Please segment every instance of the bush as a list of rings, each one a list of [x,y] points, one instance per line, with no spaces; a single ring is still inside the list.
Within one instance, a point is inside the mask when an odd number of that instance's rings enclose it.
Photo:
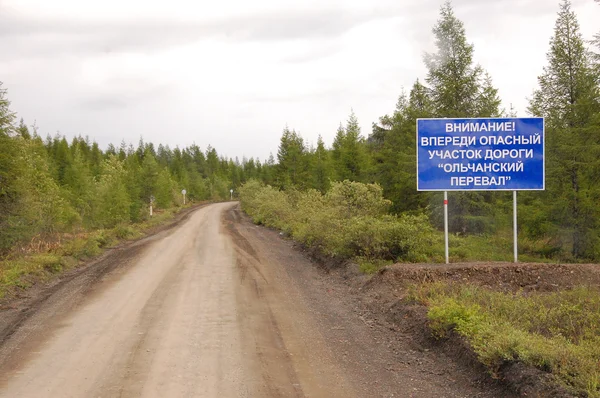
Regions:
[[[239,190],[243,210],[250,215],[255,223],[277,228],[283,230],[295,239],[307,246],[316,248],[326,255],[342,259],[361,257],[368,261],[383,260],[425,261],[431,254],[431,248],[436,239],[436,235],[426,216],[394,216],[385,214],[391,202],[383,198],[381,186],[347,181],[332,184],[332,188],[324,196],[317,190],[298,191],[290,190],[284,192],[269,186],[265,186],[256,181],[249,181]]]
[[[582,287],[559,292],[523,295],[497,292],[481,288],[436,283],[412,286],[412,298],[428,305],[430,326],[436,336],[443,337],[452,329],[466,338],[482,363],[488,366],[494,373],[506,362],[519,361],[551,373],[566,387],[578,395],[600,397],[600,373],[598,367],[600,360],[600,292],[597,288]]]

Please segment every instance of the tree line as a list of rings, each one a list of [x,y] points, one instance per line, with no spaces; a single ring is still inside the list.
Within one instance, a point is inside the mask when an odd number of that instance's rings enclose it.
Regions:
[[[436,51],[424,56],[427,73],[424,79],[417,79],[408,93],[402,93],[393,112],[380,118],[365,139],[353,112],[345,125],[338,128],[331,148],[326,148],[320,138],[316,148],[307,148],[300,135],[286,128],[281,138],[274,182],[280,188],[313,188],[326,193],[331,181],[348,180],[380,184],[386,198],[392,201],[392,212],[396,214],[427,214],[434,225],[441,228],[442,210],[440,193],[416,192],[416,118],[437,117],[516,117],[513,107],[503,108],[499,93],[489,73],[474,62],[474,46],[468,42],[463,22],[455,15],[451,3],[447,2],[441,7],[439,19],[433,29]],[[542,192],[520,192],[520,230],[523,238],[538,242],[535,254],[546,257],[557,257],[564,260],[600,260],[600,75],[600,33],[588,42],[584,39],[569,0],[562,0],[547,54],[547,62],[538,78],[537,87],[529,99],[528,114],[546,119],[546,190]],[[449,201],[450,230],[455,233],[495,234],[510,219],[506,216],[511,208],[511,194],[499,192],[452,192]]]
[[[197,144],[182,149],[145,143],[141,138],[137,147],[123,142],[118,148],[113,145],[104,150],[87,138],[76,137],[69,141],[62,135],[41,139],[35,127],[28,127],[23,120],[15,125],[15,113],[11,111],[6,91],[0,84],[0,255],[5,255],[15,247],[26,243],[33,238],[45,239],[57,234],[113,227],[118,225],[139,222],[148,218],[150,201],[157,210],[183,205],[182,189],[186,189],[188,198],[193,201],[229,199],[231,189],[235,189],[247,179],[252,178],[268,180],[268,165],[254,159],[232,160],[221,156],[209,145],[204,152]]]

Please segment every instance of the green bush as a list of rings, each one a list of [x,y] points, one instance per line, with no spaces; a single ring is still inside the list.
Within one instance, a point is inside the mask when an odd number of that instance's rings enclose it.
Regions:
[[[465,337],[482,362],[495,372],[506,362],[519,361],[553,374],[559,382],[576,394],[600,398],[600,291],[595,288],[582,287],[554,293],[508,294],[470,286],[447,285],[436,283],[411,287],[411,297],[429,306],[428,316],[434,335],[443,337],[452,329]]]
[[[324,195],[316,190],[299,191],[295,190],[281,191],[270,186],[265,186],[256,181],[249,181],[239,190],[243,210],[250,215],[255,223],[281,229],[306,246],[315,247],[328,256],[344,259],[358,257],[364,258],[370,261],[381,260],[394,261],[400,259],[407,261],[425,261],[431,254],[431,246],[438,239],[426,216],[399,216],[385,215],[390,202],[383,198],[381,187],[374,184],[365,184],[348,181],[333,183],[331,189]]]

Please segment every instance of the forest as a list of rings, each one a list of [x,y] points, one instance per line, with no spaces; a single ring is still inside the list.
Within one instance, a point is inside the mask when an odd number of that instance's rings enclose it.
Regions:
[[[442,117],[517,117],[513,106],[504,106],[490,74],[474,61],[475,48],[468,40],[463,22],[457,18],[449,2],[441,8],[439,19],[433,29],[437,52],[425,54],[426,76],[416,80],[408,93],[401,93],[394,111],[379,118],[366,137],[362,133],[357,119],[352,112],[345,125],[339,127],[332,146],[328,149],[320,139],[316,148],[307,148],[301,136],[292,130],[285,129],[281,138],[273,180],[266,182],[279,189],[315,189],[325,195],[336,181],[350,181],[379,184],[384,198],[390,201],[388,212],[396,216],[425,216],[434,228],[441,230],[443,221],[442,194],[416,191],[416,119]],[[600,35],[584,39],[569,0],[561,2],[547,54],[547,63],[540,72],[535,90],[529,98],[528,115],[545,118],[546,149],[546,190],[542,191],[519,192],[519,230],[521,250],[531,261],[596,261],[600,259],[600,213],[597,206],[600,196]],[[455,239],[466,238],[480,248],[474,253],[459,253],[458,259],[501,260],[509,257],[490,257],[489,252],[505,243],[506,255],[511,251],[510,237],[512,204],[511,192],[449,192],[449,227]],[[402,259],[421,258],[426,251]],[[429,230],[429,225],[421,225],[423,235]],[[288,200],[294,208],[295,198],[293,194]],[[471,254],[480,255],[485,258],[473,258]]]
[[[441,196],[437,193],[416,192],[416,118],[441,117],[488,117],[517,116],[512,107],[503,104],[491,77],[483,67],[475,63],[475,48],[469,41],[462,21],[457,18],[450,3],[445,3],[433,31],[437,51],[425,54],[426,75],[416,80],[408,92],[401,93],[395,108],[383,116],[365,134],[353,112],[340,125],[330,147],[320,137],[315,147],[309,146],[293,128],[284,127],[276,155],[266,160],[225,158],[207,143],[181,148],[141,141],[135,146],[127,142],[102,148],[90,138],[76,137],[70,140],[60,135],[41,137],[36,126],[27,125],[11,107],[8,92],[0,86],[0,258],[14,254],[34,240],[53,239],[57,236],[138,223],[148,219],[150,199],[157,210],[182,206],[182,188],[192,201],[227,200],[231,188],[236,192],[246,183],[261,184],[279,192],[314,192],[325,196],[333,186],[338,191],[351,182],[376,185],[375,189],[387,203],[383,212],[388,216],[417,220],[425,231],[441,229]],[[520,238],[527,243],[523,249],[536,258],[566,261],[600,261],[600,48],[600,33],[593,38],[583,37],[569,0],[561,3],[547,53],[547,63],[540,72],[535,90],[529,99],[528,114],[546,118],[546,191],[519,193]],[[499,192],[450,193],[450,230],[454,235],[484,237],[490,243],[510,229],[511,194]]]

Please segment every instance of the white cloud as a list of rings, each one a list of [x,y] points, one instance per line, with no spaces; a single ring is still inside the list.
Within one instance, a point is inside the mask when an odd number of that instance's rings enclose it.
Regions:
[[[339,121],[345,122],[352,107],[356,113],[366,136],[377,117],[392,111],[403,86],[408,90],[416,79],[425,77],[422,53],[434,50],[431,29],[437,18],[441,0],[307,1],[256,0],[252,2],[233,0],[216,2],[172,0],[107,0],[100,2],[69,0],[4,0],[0,5],[0,78],[9,90],[14,109],[30,123],[36,119],[42,133],[86,134],[104,146],[124,140],[135,143],[142,134],[146,141],[184,146],[195,142],[204,148],[210,144],[226,156],[258,156],[265,159],[270,152],[276,153],[280,134],[286,123],[300,132],[308,142],[315,142],[319,133],[331,144]],[[465,23],[468,39],[475,44],[475,60],[491,73],[507,108],[512,102],[522,113],[543,66],[559,3],[546,0],[509,0],[490,2],[454,0],[456,13]],[[590,1],[574,1],[584,37],[591,37],[599,27],[600,7]]]

